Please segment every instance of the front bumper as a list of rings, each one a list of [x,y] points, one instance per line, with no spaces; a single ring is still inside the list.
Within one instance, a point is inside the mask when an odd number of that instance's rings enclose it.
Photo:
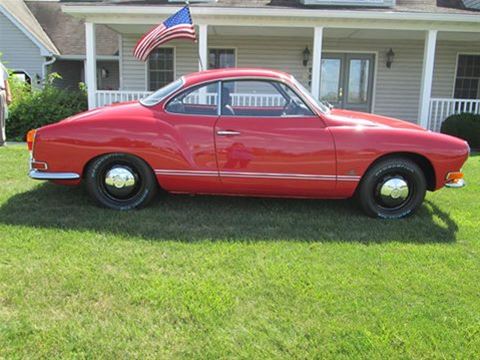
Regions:
[[[64,172],[48,172],[40,171],[33,169],[29,171],[29,177],[36,180],[76,180],[80,179],[80,175],[76,173]]]
[[[455,182],[446,183],[445,186],[445,187],[450,188],[462,188],[466,186],[466,181],[465,183],[464,179],[460,179]]]

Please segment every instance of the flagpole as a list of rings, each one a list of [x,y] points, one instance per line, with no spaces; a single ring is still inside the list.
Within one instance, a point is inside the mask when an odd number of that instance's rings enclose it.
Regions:
[[[202,59],[200,52],[200,48],[198,45],[198,57],[200,66],[202,70],[202,71],[207,70],[204,67]]]
[[[201,71],[205,70],[202,59],[200,52],[200,50],[198,47],[198,57],[201,69],[203,70]]]
[[[197,49],[197,54],[201,70],[206,70],[204,66],[200,52],[200,48],[198,45]],[[189,0],[185,0],[185,4],[189,9],[190,15],[191,13],[190,6],[190,2]],[[196,42],[198,44],[199,44],[198,38]]]

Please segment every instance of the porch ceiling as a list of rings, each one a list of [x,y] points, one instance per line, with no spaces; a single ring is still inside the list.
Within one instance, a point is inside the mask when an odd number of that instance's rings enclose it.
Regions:
[[[288,37],[309,38],[313,37],[313,32],[312,28],[264,27],[254,26],[250,27],[236,26],[209,26],[208,32],[210,36],[218,36],[273,37]],[[337,28],[326,28],[324,31],[324,38],[353,39],[394,39],[423,40],[425,36],[424,31],[402,30],[389,30]],[[480,41],[480,33],[460,32],[440,32],[438,39],[448,41]],[[122,34],[142,34],[148,31],[152,27],[149,25],[142,25],[112,24],[108,26],[115,31]]]

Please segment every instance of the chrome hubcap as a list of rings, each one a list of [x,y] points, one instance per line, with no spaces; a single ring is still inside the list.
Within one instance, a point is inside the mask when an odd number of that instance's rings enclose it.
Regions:
[[[124,198],[129,196],[134,190],[137,183],[136,177],[132,170],[126,167],[120,166],[116,166],[111,169],[106,173],[105,178],[105,183],[107,191],[113,196],[119,198]]]
[[[105,178],[105,184],[109,186],[116,187],[114,188],[121,189],[127,187],[131,187],[135,186],[136,181],[133,173],[129,170],[123,167],[115,167],[108,171]]]
[[[382,201],[386,206],[390,207],[394,207],[398,206],[402,204],[406,201],[408,197],[410,192],[408,184],[404,179],[397,177],[388,180],[383,183],[380,188],[380,197]]]

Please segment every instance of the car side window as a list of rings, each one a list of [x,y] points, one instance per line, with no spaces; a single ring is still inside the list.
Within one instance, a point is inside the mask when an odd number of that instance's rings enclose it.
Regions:
[[[166,111],[172,113],[190,115],[199,115],[214,116],[218,115],[218,83],[211,83],[194,87],[183,92],[171,99],[166,106]]]
[[[302,99],[288,86],[281,82],[265,80],[234,80],[222,82],[221,95],[221,114],[226,116],[265,117],[309,116],[313,115],[312,111],[308,108]]]

